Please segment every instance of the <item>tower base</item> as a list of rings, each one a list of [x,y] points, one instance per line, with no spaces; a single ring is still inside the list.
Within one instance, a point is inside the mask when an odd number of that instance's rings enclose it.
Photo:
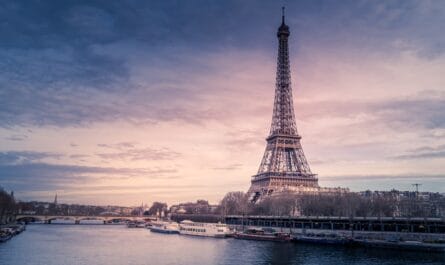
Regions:
[[[276,176],[272,177],[260,178],[258,176],[254,176],[251,182],[251,186],[248,192],[249,198],[252,202],[257,202],[262,198],[266,196],[272,196],[290,192],[293,193],[317,193],[321,190],[318,184],[318,179],[313,175],[308,176],[297,177],[284,177]]]

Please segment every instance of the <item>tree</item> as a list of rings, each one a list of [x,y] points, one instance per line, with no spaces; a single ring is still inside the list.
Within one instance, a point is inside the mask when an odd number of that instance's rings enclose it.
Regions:
[[[245,214],[247,213],[248,199],[247,195],[243,192],[239,191],[235,192],[229,192],[225,195],[220,204],[221,205],[222,213],[225,215],[234,215]]]
[[[156,215],[160,212],[164,212],[167,208],[167,204],[166,203],[158,202],[154,202],[151,207],[150,207],[148,211],[148,215]]]
[[[8,222],[8,217],[12,215],[16,212],[17,208],[17,204],[16,203],[13,195],[8,193],[1,187],[0,188],[0,224]]]
[[[250,204],[249,210],[249,214],[256,215],[274,215],[281,216],[290,215],[294,215],[297,209],[297,199],[296,195],[289,192],[285,192],[277,195],[271,196],[266,197],[257,203],[255,204]]]

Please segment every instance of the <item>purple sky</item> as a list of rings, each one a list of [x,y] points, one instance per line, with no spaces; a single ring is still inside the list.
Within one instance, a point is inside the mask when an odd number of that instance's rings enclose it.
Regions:
[[[50,1],[7,1],[0,10],[0,148],[0,186],[16,192],[18,199],[51,200],[57,192],[61,202],[132,205],[159,200],[171,203],[201,199],[218,202],[227,191],[247,191],[251,176],[256,173],[264,150],[272,113],[277,47],[276,30],[280,23],[281,5],[286,4],[287,22],[291,29],[290,43],[291,67],[297,123],[304,150],[313,172],[319,175],[320,185],[349,187],[353,190],[413,189],[411,183],[422,183],[421,190],[445,192],[445,33],[445,3],[441,1],[301,1],[297,3],[256,1]]]

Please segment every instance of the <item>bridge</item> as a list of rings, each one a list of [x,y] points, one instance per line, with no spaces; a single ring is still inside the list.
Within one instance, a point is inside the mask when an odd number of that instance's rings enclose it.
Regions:
[[[79,224],[83,221],[88,220],[98,220],[103,221],[104,224],[116,222],[121,221],[143,221],[154,220],[155,218],[146,216],[142,217],[138,216],[129,216],[107,215],[99,215],[95,216],[87,215],[43,215],[23,214],[16,215],[16,222],[24,222],[26,223],[39,221],[49,225],[52,221],[57,220],[73,220],[75,224]]]

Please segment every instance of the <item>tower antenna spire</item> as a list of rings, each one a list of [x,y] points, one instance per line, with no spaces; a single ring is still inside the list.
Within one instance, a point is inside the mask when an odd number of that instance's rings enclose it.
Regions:
[[[282,10],[282,24],[285,24],[285,8],[283,5]]]

